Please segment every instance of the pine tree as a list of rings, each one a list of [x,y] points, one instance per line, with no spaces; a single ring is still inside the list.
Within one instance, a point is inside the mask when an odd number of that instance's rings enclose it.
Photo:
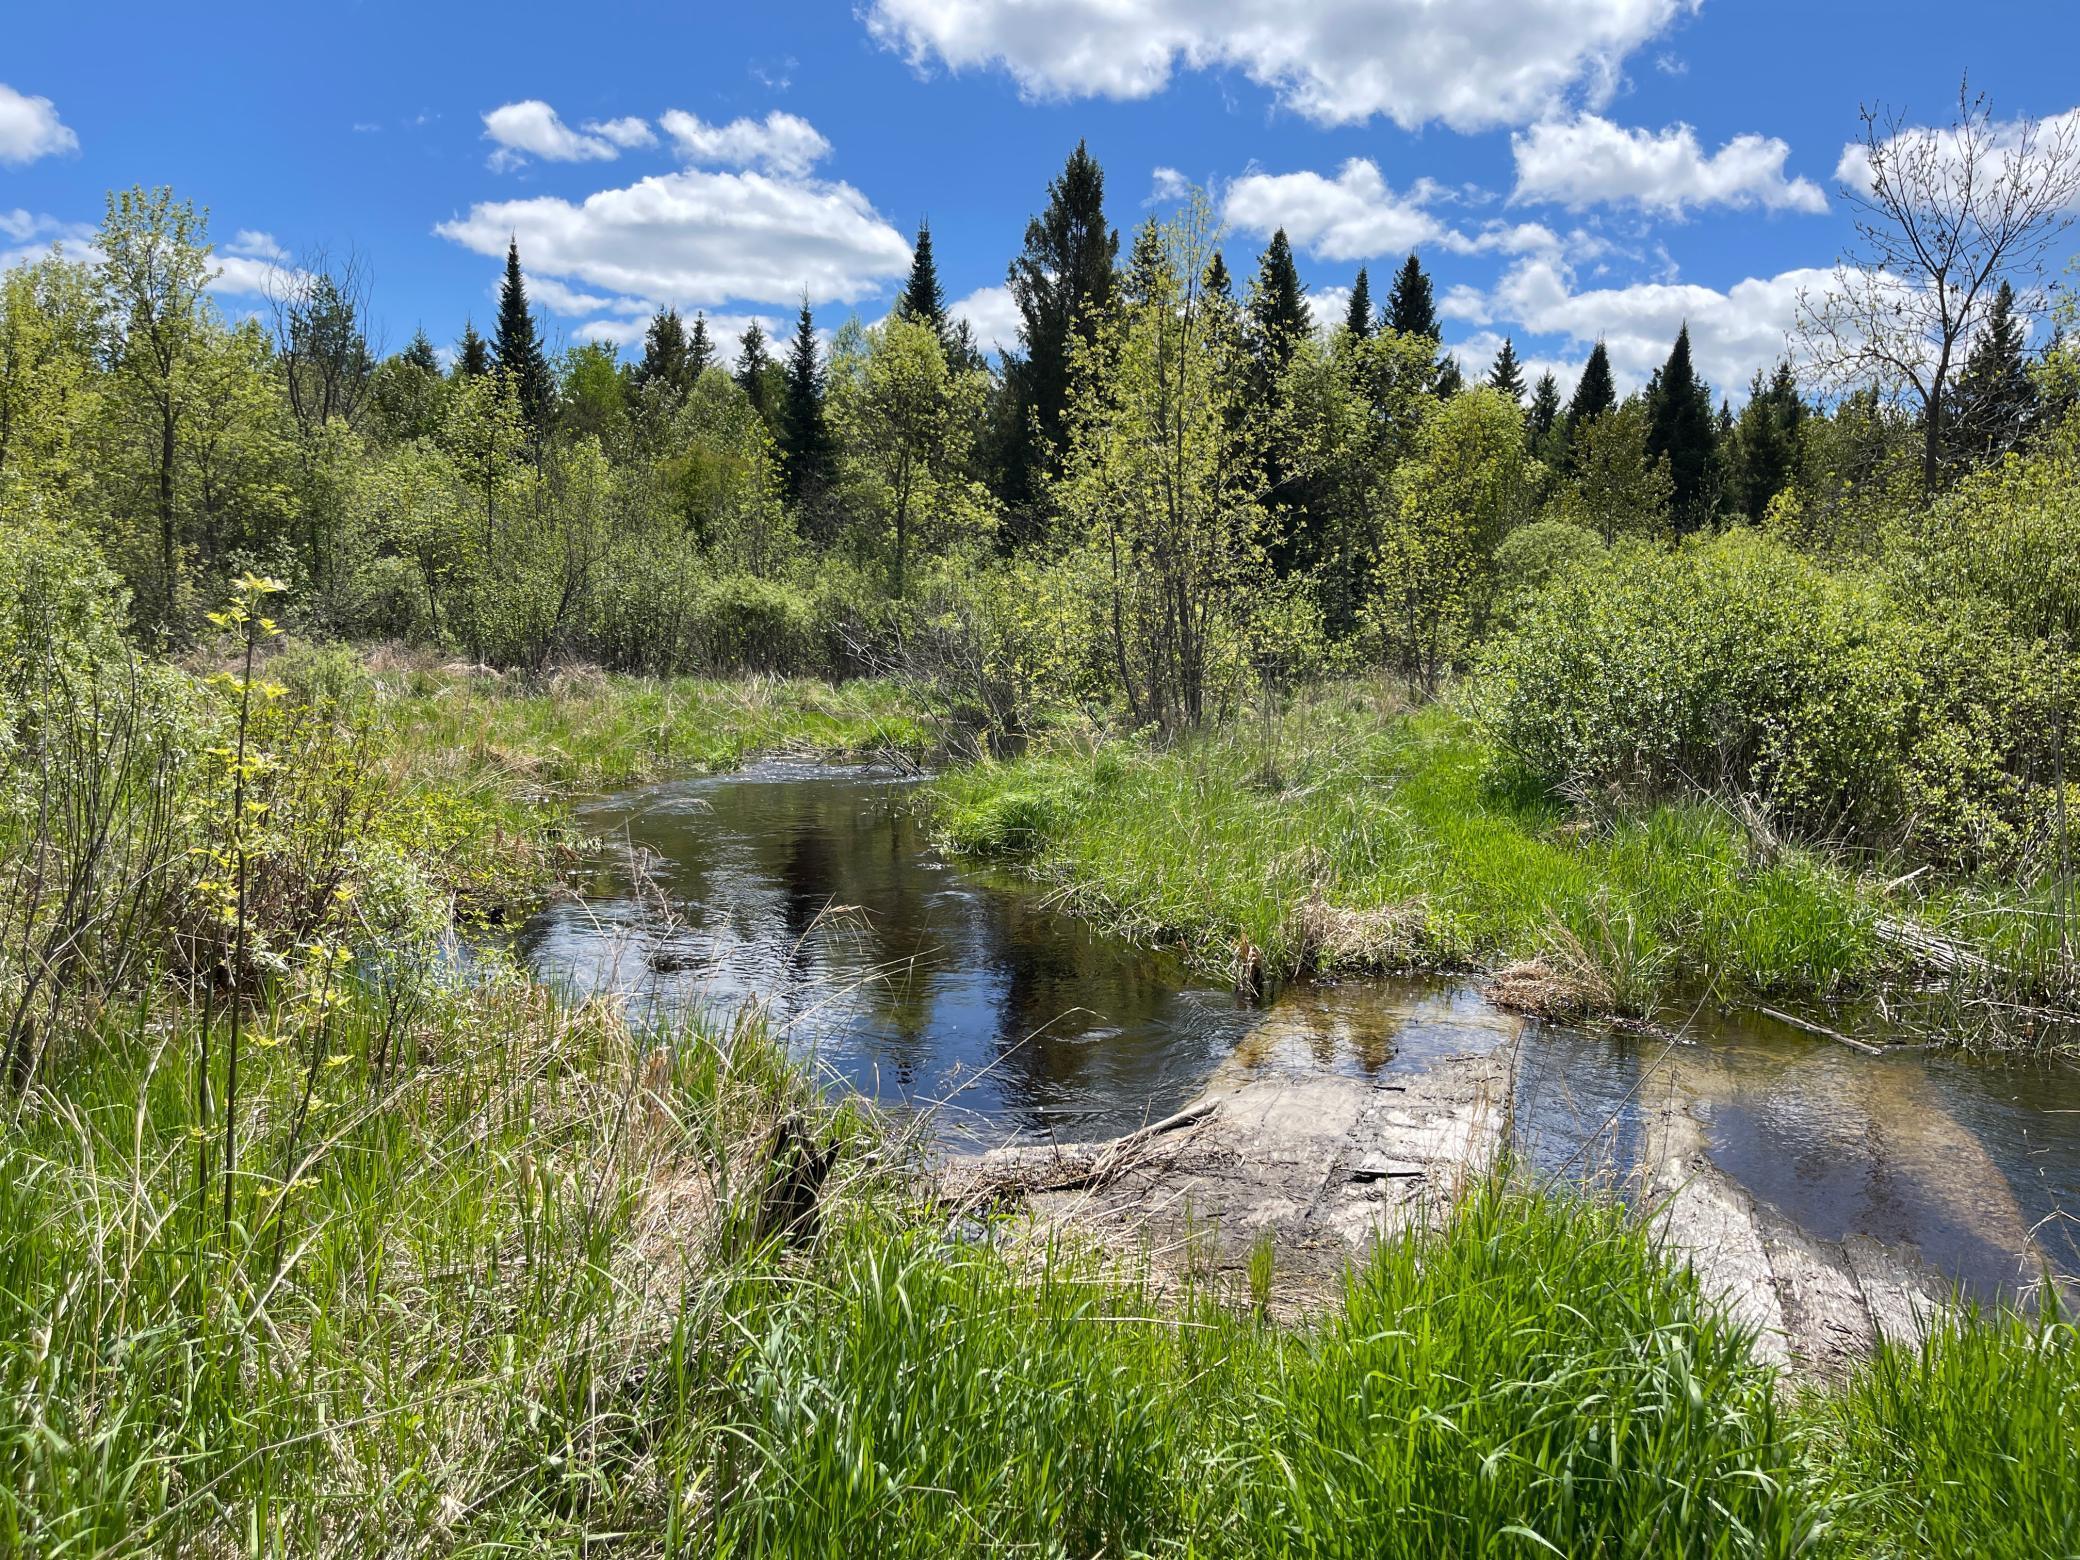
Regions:
[[[1983,461],[2015,447],[2025,437],[2038,411],[2038,391],[2027,366],[2024,324],[2015,316],[2013,287],[2003,279],[1956,383],[1950,420],[1953,444],[1967,459]]]
[[[694,323],[687,335],[686,350],[687,380],[689,387],[698,383],[701,376],[714,361],[716,356],[703,312],[697,311]]]
[[[454,369],[457,378],[477,378],[489,373],[491,366],[489,346],[474,329],[473,322],[466,321],[464,334],[458,346]]]
[[[1614,381],[1605,344],[1599,339],[1588,358],[1566,413],[1567,440],[1572,444],[1576,433],[1590,421],[1613,411],[1617,404]]]
[[[516,240],[509,242],[509,252],[499,297],[497,328],[493,346],[493,362],[511,383],[524,419],[539,438],[548,429],[553,397],[553,382],[545,353],[528,304]]]
[[[949,325],[942,288],[937,275],[929,226],[928,222],[920,224],[913,254],[913,263],[908,280],[897,306],[909,319],[930,326],[939,337],[943,347],[950,347]]]
[[[401,356],[403,362],[418,370],[436,375],[440,372],[438,359],[434,346],[422,327],[416,330],[412,340]]]
[[[1350,295],[1344,327],[1356,339],[1367,339],[1375,328],[1374,312],[1367,270],[1361,266],[1358,272]]]
[[[1047,209],[1028,224],[1022,251],[1009,267],[1008,286],[1021,315],[1021,354],[1007,365],[1008,439],[1000,460],[999,494],[1014,510],[1020,527],[1031,534],[1046,479],[1058,465],[1068,393],[1072,340],[1093,340],[1112,299],[1119,236],[1104,221],[1102,170],[1081,141],[1058,178],[1050,184]]]
[[[1433,371],[1433,393],[1440,399],[1448,399],[1460,393],[1464,387],[1464,377],[1463,372],[1455,356],[1447,353],[1440,355]]]
[[[1233,292],[1232,281],[1221,252],[1216,249],[1206,267],[1203,282],[1204,291],[1210,299],[1232,300]]]
[[[1653,459],[1667,459],[1671,484],[1671,511],[1678,531],[1692,531],[1708,523],[1714,506],[1717,439],[1709,388],[1695,373],[1686,323],[1681,329],[1667,361],[1657,373],[1648,393],[1648,456]]]
[[[1526,387],[1519,362],[1514,352],[1512,339],[1506,336],[1490,370],[1487,380],[1488,387],[1506,396],[1515,404],[1522,405]]]
[[[1442,339],[1434,306],[1431,283],[1415,254],[1410,253],[1390,289],[1386,323],[1391,328],[1404,334],[1428,337],[1434,341]]]
[[[646,332],[644,354],[634,368],[633,377],[638,388],[656,383],[676,398],[683,398],[690,385],[687,341],[683,324],[675,308],[667,308],[654,315]]]
[[[1165,283],[1163,272],[1167,263],[1161,233],[1155,218],[1149,217],[1137,231],[1121,281],[1122,290],[1129,303],[1144,303],[1155,297]]]
[[[829,486],[834,468],[834,447],[824,408],[824,384],[809,301],[804,296],[787,365],[781,439],[786,493],[792,503],[812,501]]]

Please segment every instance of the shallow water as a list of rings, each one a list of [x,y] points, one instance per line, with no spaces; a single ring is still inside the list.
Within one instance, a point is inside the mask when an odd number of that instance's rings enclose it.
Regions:
[[[1707,1152],[1732,1177],[1822,1240],[1860,1234],[1911,1247],[1978,1294],[2028,1279],[2037,1258],[2080,1273],[2080,1142],[2080,1070],[2066,1064],[1981,1062],[1950,1053],[1897,1049],[1874,1059],[1755,1015],[1669,1014],[1675,1042],[1517,1020],[1451,982],[1366,981],[1293,988],[1265,1009],[1249,1009],[1168,957],[1130,946],[1049,909],[1032,890],[959,868],[937,856],[907,803],[910,783],[877,770],[767,762],[730,776],[661,785],[606,799],[584,810],[588,831],[623,842],[643,865],[601,868],[583,900],[550,907],[523,932],[520,951],[535,972],[577,993],[616,992],[643,1018],[705,1010],[726,1018],[750,1003],[828,1079],[895,1106],[924,1111],[945,1138],[1106,1137],[1169,1113],[1197,1093],[1217,1065],[1325,1067],[1390,1075],[1468,1050],[1514,1049],[1516,1135],[1531,1166],[1549,1175],[1624,1176],[1675,1110],[1702,1122]]]

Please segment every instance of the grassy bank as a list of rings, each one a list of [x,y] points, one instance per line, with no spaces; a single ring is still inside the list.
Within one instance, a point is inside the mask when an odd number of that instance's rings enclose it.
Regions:
[[[836,684],[803,679],[652,679],[584,672],[558,674],[539,685],[389,652],[334,649],[290,649],[268,668],[296,698],[331,704],[362,731],[368,761],[381,772],[388,799],[388,826],[466,913],[504,916],[537,898],[569,856],[571,805],[586,796],[665,777],[730,770],[763,753],[845,758],[889,754],[919,760],[935,745],[936,735],[898,684],[868,679]]]
[[[1947,898],[1890,899],[1879,874],[1856,871],[1843,857],[1760,838],[1718,802],[1698,799],[1600,817],[1535,790],[1497,782],[1496,755],[1467,717],[1442,704],[1407,713],[1368,689],[1347,686],[1303,701],[1274,721],[1249,722],[1168,748],[1061,741],[1011,763],[962,768],[936,784],[944,838],[956,850],[1014,860],[1058,887],[1070,906],[1142,939],[1179,942],[1206,966],[1229,970],[1253,951],[1274,979],[1313,969],[1400,967],[1487,970],[1534,962],[1518,974],[1527,999],[1550,1007],[1639,1012],[1678,987],[1732,1000],[1754,996],[1824,999],[1861,994],[1907,966],[1891,921],[1935,909],[1962,925],[1978,902],[1954,888]],[[1983,912],[1978,932],[1990,941],[1996,918]]]
[[[13,1554],[636,1554],[1742,1555],[2072,1552],[2080,1519],[2066,1451],[2080,1426],[2080,1362],[2068,1326],[1972,1323],[1923,1352],[1887,1353],[1849,1389],[1789,1398],[1737,1331],[1613,1209],[1492,1191],[1475,1195],[1441,1233],[1392,1242],[1353,1275],[1342,1303],[1314,1325],[1271,1326],[1240,1296],[1201,1286],[1168,1301],[1089,1258],[955,1243],[872,1122],[810,1094],[756,1033],[683,1032],[655,1047],[601,1008],[564,1009],[522,980],[500,977],[461,991],[355,989],[315,1025],[277,1012],[251,1057],[228,1220],[214,1134],[197,1137],[187,1065],[203,1041],[194,1009],[117,1014],[64,1052],[0,1138],[0,1550]],[[755,1240],[772,1127],[787,1115],[839,1150],[812,1240]]]

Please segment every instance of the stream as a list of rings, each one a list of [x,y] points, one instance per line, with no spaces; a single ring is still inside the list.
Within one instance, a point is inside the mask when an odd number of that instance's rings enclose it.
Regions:
[[[575,996],[615,993],[641,1022],[708,1013],[725,1020],[754,1003],[778,1035],[828,1083],[928,1117],[940,1138],[958,1144],[1107,1138],[1168,1114],[1197,1094],[1217,1066],[1323,1068],[1391,1077],[1453,1054],[1508,1048],[1514,1055],[1514,1128],[1522,1157],[1535,1172],[1575,1180],[1628,1174],[1662,1112],[1688,1110],[1720,1170],[1820,1240],[1862,1235],[1907,1248],[1981,1299],[2033,1278],[2039,1261],[2080,1274],[2080,1069],[2066,1062],[1992,1060],[1904,1046],[1872,1058],[1752,1013],[1673,1014],[1674,1040],[1525,1020],[1490,1007],[1470,985],[1435,979],[1300,984],[1254,1009],[1165,954],[1135,947],[1050,908],[1037,890],[941,858],[906,798],[915,782],[872,768],[766,761],[731,775],[645,787],[584,807],[583,828],[629,846],[625,863],[597,868],[583,898],[551,905],[522,931],[519,954],[537,975]]]

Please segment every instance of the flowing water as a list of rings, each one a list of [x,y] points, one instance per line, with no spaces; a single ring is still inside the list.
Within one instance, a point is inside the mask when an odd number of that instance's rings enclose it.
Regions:
[[[1265,1008],[1251,1009],[1166,956],[1131,946],[1051,909],[1029,888],[973,872],[937,856],[907,801],[911,782],[874,769],[767,762],[733,775],[643,788],[587,807],[585,828],[626,845],[625,862],[599,869],[584,898],[550,907],[524,931],[521,953],[536,973],[578,994],[615,993],[646,1020],[704,1011],[727,1018],[750,1004],[827,1079],[899,1108],[923,1111],[946,1139],[1105,1138],[1169,1113],[1197,1093],[1217,1065],[1326,1067],[1382,1074],[1417,1069],[1444,1055],[1508,1047],[1514,1055],[1516,1133],[1533,1168],[1560,1176],[1623,1173],[1636,1164],[1656,1121],[1679,1109],[1702,1123],[1707,1151],[1723,1171],[1822,1240],[1860,1234],[1908,1246],[1979,1294],[2014,1285],[2038,1259],[2080,1273],[2080,1068],[2063,1063],[1992,1062],[1904,1047],[1873,1058],[1754,1015],[1675,1014],[1675,1040],[1571,1029],[1501,1014],[1465,985],[1431,981],[1365,981],[1295,987]]]

